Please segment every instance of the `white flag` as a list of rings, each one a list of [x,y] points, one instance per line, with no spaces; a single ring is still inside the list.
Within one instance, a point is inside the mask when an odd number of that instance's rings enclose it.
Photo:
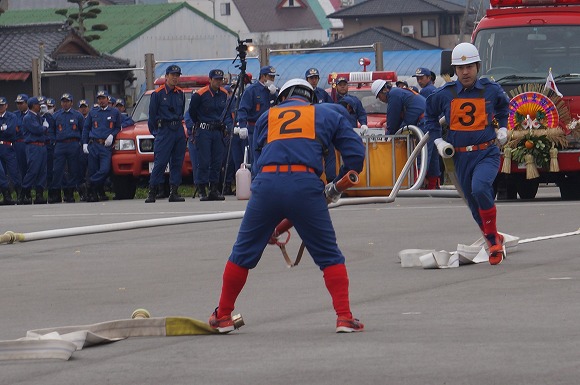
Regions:
[[[558,90],[556,83],[554,79],[550,67],[549,72],[544,88],[544,90],[552,89],[559,97],[561,97],[564,95]]]

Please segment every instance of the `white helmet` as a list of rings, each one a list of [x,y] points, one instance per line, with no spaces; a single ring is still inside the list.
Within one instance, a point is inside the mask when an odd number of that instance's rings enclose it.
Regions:
[[[315,94],[312,85],[303,79],[296,78],[287,81],[280,89],[278,96],[279,101],[282,96],[287,98],[293,95],[297,95],[305,97],[312,102],[316,102],[314,100]]]
[[[460,43],[453,49],[452,54],[452,60],[451,65],[455,66],[458,65],[464,65],[478,62],[482,62],[481,61],[477,48],[473,44],[467,43]]]
[[[371,86],[371,90],[375,97],[378,97],[379,92],[384,88],[387,83],[385,80],[379,79],[373,82]]]

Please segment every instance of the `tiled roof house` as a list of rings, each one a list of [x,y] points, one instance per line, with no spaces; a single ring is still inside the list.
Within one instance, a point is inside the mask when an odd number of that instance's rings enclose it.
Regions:
[[[69,92],[79,98],[91,98],[98,88],[105,88],[118,95],[123,95],[124,81],[133,76],[132,67],[127,60],[100,53],[74,31],[61,23],[46,23],[14,26],[0,26],[0,89],[3,96],[7,97],[10,103],[18,93],[34,94],[32,79],[32,58],[40,58],[43,51],[41,66],[45,67],[41,83],[43,95],[56,98],[64,92]],[[96,70],[95,72],[78,75],[65,72],[77,70]],[[105,71],[108,69],[127,69],[123,71]],[[56,73],[61,73],[58,77],[52,76]]]
[[[345,37],[351,36],[366,30],[379,27],[392,31],[397,34],[421,41],[432,46],[444,48],[451,48],[457,44],[458,40],[468,40],[471,31],[461,34],[463,18],[465,11],[465,6],[447,0],[367,0],[331,14],[327,17],[342,19],[344,26],[343,33]]]

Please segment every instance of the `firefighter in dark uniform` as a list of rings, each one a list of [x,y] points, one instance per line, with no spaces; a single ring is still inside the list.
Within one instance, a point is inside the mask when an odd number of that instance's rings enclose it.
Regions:
[[[182,180],[181,172],[186,148],[186,137],[183,127],[185,104],[185,96],[182,89],[178,85],[181,74],[181,68],[176,65],[171,65],[166,68],[166,81],[164,85],[158,88],[152,93],[149,111],[148,127],[150,132],[154,137],[154,166],[150,176],[149,193],[145,203],[154,203],[161,184],[163,186],[165,169],[169,163],[169,177],[170,189],[169,202],[185,202],[184,198],[179,195],[178,188]]]
[[[26,151],[26,147],[24,142],[24,138],[22,126],[22,120],[29,110],[27,102],[29,97],[25,94],[20,94],[16,97],[15,101],[17,105],[17,111],[14,112],[17,118],[17,123],[14,144],[13,142],[13,147],[15,152],[17,163],[21,178],[22,179],[24,178],[27,168]],[[16,187],[19,196],[19,189]]]
[[[250,148],[248,162],[252,165],[253,154],[252,141],[254,128],[258,118],[268,110],[271,106],[275,104],[277,91],[274,81],[277,75],[275,67],[269,66],[261,67],[258,81],[248,86],[242,95],[238,109],[237,119],[240,129],[239,134],[239,138],[243,140],[248,138],[248,144]]]
[[[26,174],[23,180],[21,192],[18,204],[31,204],[31,189],[35,188],[35,194],[34,204],[45,204],[46,202],[43,195],[46,185],[47,149],[46,151],[47,133],[50,124],[40,116],[41,106],[38,98],[34,97],[28,99],[29,112],[24,116],[22,124],[24,138],[26,146],[27,168]]]
[[[40,114],[43,120],[47,122],[49,126],[48,126],[46,142],[47,162],[47,167],[46,171],[47,179],[46,184],[49,188],[52,184],[53,166],[54,154],[54,148],[55,144],[53,138],[50,137],[50,132],[54,131],[54,126],[55,124],[53,114],[51,113],[51,109],[48,103],[49,98],[42,96],[37,96],[41,107]]]
[[[115,108],[116,108],[121,112],[122,118],[122,122],[121,127],[123,128],[134,125],[135,123],[131,116],[126,112],[126,104],[124,99],[120,98],[116,100],[115,104]]]
[[[81,183],[80,166],[80,154],[82,130],[84,119],[81,113],[72,108],[73,96],[69,93],[64,93],[61,98],[61,109],[54,114],[55,126],[51,133],[51,140],[55,142],[53,166],[53,177],[49,192],[48,203],[59,203],[62,201],[61,194],[61,189],[64,193],[64,201],[68,203],[74,203],[74,189]],[[65,169],[69,171],[65,179],[64,173]]]
[[[326,103],[312,105],[314,92],[310,84],[302,79],[291,79],[281,88],[279,96],[280,104],[272,108],[258,120],[255,128],[254,144],[257,150],[255,162],[258,172],[252,184],[252,194],[247,206],[236,241],[225,267],[219,305],[209,319],[209,325],[223,334],[235,330],[231,314],[234,309],[236,299],[244,287],[249,271],[257,265],[276,225],[285,217],[292,222],[314,261],[323,273],[324,282],[330,294],[337,317],[336,332],[358,332],[364,330],[364,325],[352,316],[350,307],[347,270],[345,266],[345,258],[338,247],[324,192],[326,188],[320,178],[323,171],[323,148],[332,142],[341,153],[344,162],[336,181],[350,170],[362,171],[365,153],[363,142],[344,117]]]
[[[437,89],[433,83],[435,75],[433,72],[426,68],[420,66],[412,77],[416,77],[418,83],[421,88],[419,94],[425,98],[431,95]],[[426,189],[439,189],[439,182],[441,174],[441,170],[439,160],[439,155],[436,150],[431,151],[428,163],[428,172]]]
[[[111,170],[112,149],[115,137],[121,128],[121,115],[118,109],[108,106],[108,91],[97,91],[97,96],[98,107],[92,109],[87,116],[84,122],[82,136],[83,152],[88,155],[88,166],[87,191],[86,202],[95,202],[101,200],[108,200],[104,190],[104,184]]]
[[[323,89],[317,86],[320,80],[320,76],[319,72],[317,68],[311,68],[306,71],[305,76],[306,79],[309,83],[314,89],[315,94],[317,98],[317,103],[333,103],[331,96]]]
[[[210,84],[198,90],[192,95],[188,111],[191,119],[194,124],[194,132],[198,166],[195,176],[195,183],[200,192],[201,201],[225,200],[218,188],[219,180],[224,153],[223,138],[228,135],[227,128],[232,126],[233,119],[226,109],[228,94],[223,85],[223,71],[219,69],[214,69],[209,72]],[[209,193],[205,192],[209,184]]]
[[[11,197],[10,181],[14,188],[20,189],[21,183],[21,177],[18,168],[13,144],[15,139],[17,120],[16,115],[11,112],[7,111],[7,99],[4,97],[0,97],[0,184],[1,192],[3,196],[3,200],[2,204],[7,205],[12,205],[16,203]]]
[[[509,114],[509,98],[500,85],[486,78],[478,78],[477,74],[481,67],[481,60],[477,48],[469,43],[460,43],[452,51],[452,65],[458,80],[446,83],[428,98],[426,114],[426,124],[431,141],[442,140],[439,119],[442,113],[449,124],[447,140],[455,149],[453,160],[458,182],[474,219],[480,228],[488,245],[489,261],[490,265],[498,265],[504,260],[503,236],[498,233],[496,222],[497,212],[493,184],[500,166],[500,150],[496,143],[503,145],[508,141],[507,126]],[[494,118],[498,121],[500,128],[497,133],[492,122]]]

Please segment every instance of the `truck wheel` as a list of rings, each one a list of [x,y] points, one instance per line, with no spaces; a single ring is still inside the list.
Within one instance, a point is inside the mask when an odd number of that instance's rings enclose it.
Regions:
[[[517,184],[515,179],[518,178],[513,175],[509,174],[498,173],[493,186],[498,200],[517,200]]]
[[[558,183],[562,200],[580,200],[580,174],[573,174],[571,175],[566,175],[559,180]]]
[[[534,199],[537,193],[539,185],[539,178],[531,179],[525,179],[525,176],[518,181],[517,190],[519,195],[521,199]]]
[[[120,175],[112,175],[113,190],[115,194],[115,200],[134,199],[135,194],[136,190],[136,180],[132,176],[128,175],[118,176]]]

